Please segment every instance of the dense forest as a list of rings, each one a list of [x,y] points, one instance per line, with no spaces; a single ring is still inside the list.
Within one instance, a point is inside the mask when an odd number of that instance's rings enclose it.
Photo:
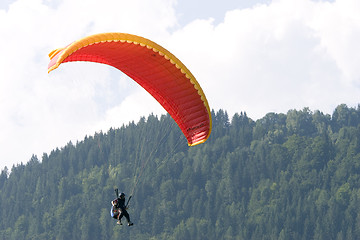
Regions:
[[[360,104],[356,109],[340,104],[331,115],[305,108],[301,110],[290,110],[285,114],[270,113],[255,122],[243,112],[230,117],[225,110],[212,111],[213,127],[211,135],[206,143],[189,148],[181,132],[169,115],[157,117],[152,115],[117,129],[112,129],[89,136],[76,143],[70,142],[65,146],[40,157],[34,156],[26,163],[3,169],[0,175],[0,239],[8,240],[35,239],[138,239],[280,239],[325,239],[360,239]],[[109,213],[115,187],[132,197],[129,210],[134,226],[119,226]]]

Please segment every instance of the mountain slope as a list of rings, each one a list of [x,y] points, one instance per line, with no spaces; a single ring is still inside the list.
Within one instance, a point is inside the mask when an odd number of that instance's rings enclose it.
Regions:
[[[354,109],[340,104],[331,116],[305,108],[301,111],[291,110],[286,114],[270,113],[255,122],[244,113],[236,114],[230,119],[225,111],[213,112],[213,131],[207,143],[189,148],[181,132],[169,116],[163,116],[159,119],[152,115],[118,129],[111,129],[106,133],[97,133],[75,144],[71,143],[42,156],[41,161],[35,156],[27,163],[12,167],[10,176],[5,168],[0,175],[0,239],[107,239],[114,238],[139,239],[360,239],[360,128],[360,108]],[[115,186],[128,195],[133,195],[129,211],[134,227],[117,226],[109,213],[111,200],[115,197],[114,190]]]

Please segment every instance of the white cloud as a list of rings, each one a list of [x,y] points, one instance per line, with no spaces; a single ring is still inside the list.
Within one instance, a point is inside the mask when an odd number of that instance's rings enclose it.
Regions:
[[[360,92],[359,85],[359,69],[356,65],[359,61],[358,47],[359,37],[359,7],[357,1],[344,0],[333,3],[323,2],[314,2],[306,0],[277,0],[268,5],[257,5],[253,8],[229,11],[222,23],[215,26],[211,20],[197,20],[176,32],[171,37],[171,48],[175,48],[201,83],[212,107],[216,109],[221,108],[227,110],[232,114],[236,112],[245,111],[254,119],[261,117],[269,111],[284,112],[290,109],[308,107],[331,113],[335,106],[343,102],[353,106],[357,105]]]
[[[112,31],[133,33],[149,38],[170,50],[190,69],[200,83],[205,92],[211,107],[217,110],[221,108],[231,113],[246,111],[251,118],[256,119],[271,111],[285,112],[289,109],[308,107],[330,113],[340,102],[353,106],[357,105],[360,92],[359,48],[360,36],[360,8],[357,0],[339,0],[333,3],[307,0],[274,0],[269,4],[258,4],[250,8],[229,10],[222,22],[211,19],[198,19],[185,26],[178,26],[175,0],[137,1],[106,0],[102,1],[62,0],[55,3],[38,0],[18,0],[9,5],[7,10],[0,10],[0,116],[0,168],[29,160],[32,154],[40,155],[57,147],[62,147],[70,140],[75,141],[100,130],[106,131],[111,127],[117,127],[151,113],[159,114],[165,111],[138,86],[118,71],[104,65],[85,63],[63,64],[56,70],[47,75],[48,53],[55,48],[62,47],[79,38],[95,33]]]
[[[12,164],[28,161],[33,153],[41,156],[43,152],[48,152],[57,147],[62,147],[70,140],[74,141],[83,139],[85,135],[94,134],[95,131],[106,130],[110,127],[118,127],[131,120],[137,121],[141,116],[153,113],[158,114],[159,107],[145,109],[135,106],[139,103],[135,101],[120,101],[133,98],[132,93],[138,94],[137,86],[121,74],[104,65],[85,63],[64,64],[58,69],[47,75],[48,53],[55,48],[63,47],[77,39],[94,33],[112,31],[133,33],[155,39],[169,34],[167,30],[177,24],[174,15],[173,2],[165,0],[147,1],[129,1],[105,0],[100,2],[95,0],[85,1],[63,0],[56,5],[48,5],[40,0],[18,0],[8,6],[7,10],[0,10],[0,50],[1,54],[0,61],[0,129],[2,133],[0,137],[0,168],[7,166],[11,168]],[[109,116],[117,110],[122,110],[117,123]],[[134,115],[124,114],[125,109],[132,109]]]
[[[333,4],[323,4],[315,8],[316,13],[311,20],[312,20],[309,24],[313,27],[316,32],[316,36],[320,39],[321,45],[334,60],[344,75],[344,81],[351,84],[355,84],[359,86],[360,77],[360,68],[357,66],[360,61],[360,47],[358,43],[360,38],[360,17],[359,13],[360,9],[360,5],[359,1],[353,0],[341,0],[343,1],[338,1]]]
[[[145,90],[139,88],[131,95],[127,97],[122,101],[120,105],[114,107],[106,111],[105,118],[94,130],[100,129],[107,130],[111,127],[119,127],[119,122],[123,123],[127,123],[139,120],[139,116],[142,117],[142,116],[146,117],[153,112],[155,115],[164,114],[167,112],[162,108],[160,104],[153,99]]]

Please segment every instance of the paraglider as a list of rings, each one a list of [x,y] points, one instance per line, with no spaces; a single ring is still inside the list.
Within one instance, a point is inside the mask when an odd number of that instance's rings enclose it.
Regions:
[[[106,64],[117,68],[139,84],[157,100],[176,122],[185,136],[190,147],[205,142],[209,137],[212,125],[211,114],[208,102],[202,89],[196,79],[183,63],[167,50],[159,45],[145,38],[134,35],[122,33],[103,33],[89,36],[76,41],[64,48],[56,49],[49,54],[50,60],[48,67],[48,73],[59,67],[61,63],[76,61],[86,61]]]
[[[148,39],[134,35],[122,33],[103,33],[93,35],[77,40],[65,47],[54,50],[49,54],[50,60],[48,67],[49,73],[57,68],[63,63],[77,61],[82,61],[95,62],[109,65],[116,68],[134,80],[156,99],[170,115],[180,128],[187,140],[189,146],[197,145],[205,142],[210,136],[212,125],[210,107],[203,91],[196,79],[183,63],[166,49]],[[146,164],[152,155],[150,154],[140,170],[127,203],[125,205],[125,194],[119,194],[116,189],[117,198],[111,201],[112,207],[110,213],[112,217],[117,219],[119,224],[121,224],[121,219],[124,215],[130,227],[133,224],[127,211],[128,205],[139,179]]]

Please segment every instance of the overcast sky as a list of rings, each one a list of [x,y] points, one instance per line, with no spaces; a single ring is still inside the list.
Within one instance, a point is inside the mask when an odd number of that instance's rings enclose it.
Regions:
[[[92,34],[104,32],[124,32],[138,35],[151,39],[166,48],[181,60],[195,76],[205,92],[211,108],[217,110],[222,109],[228,111],[230,117],[235,113],[246,112],[249,117],[255,120],[270,112],[285,113],[290,109],[300,110],[305,107],[331,114],[337,105],[345,103],[350,107],[355,107],[359,104],[360,88],[360,0],[319,1],[303,0],[147,0],[16,0],[0,0],[0,169],[22,162],[26,163],[34,153],[41,159],[43,153],[50,153],[52,149],[64,147],[69,141],[74,142],[101,130],[105,133],[111,127],[119,127],[133,120],[137,122],[141,116],[147,116],[151,113],[158,115],[166,112],[147,93],[119,71],[104,65],[89,63],[71,63],[63,64],[53,72],[47,74],[48,53],[55,48],[63,47],[75,40]]]

